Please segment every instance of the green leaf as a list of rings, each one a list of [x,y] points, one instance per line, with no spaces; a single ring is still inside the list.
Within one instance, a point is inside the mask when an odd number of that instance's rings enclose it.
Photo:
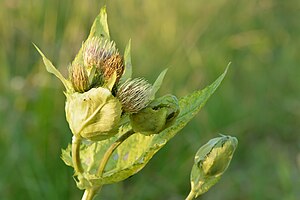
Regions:
[[[100,11],[99,15],[96,17],[91,28],[90,33],[88,37],[89,38],[95,37],[96,36],[100,38],[104,38],[105,39],[110,40],[110,36],[109,31],[107,20],[106,6],[105,6],[101,8]]]
[[[72,159],[72,158],[69,152],[71,151],[71,144],[69,144],[67,148],[65,149],[67,150],[62,149],[62,152],[61,157],[63,161],[64,161],[66,165],[71,166],[73,166]]]
[[[92,26],[88,37],[86,41],[88,41],[90,38],[95,37],[104,38],[102,39],[110,40],[110,36],[109,31],[107,20],[106,6],[105,6],[100,9],[100,13],[98,15],[95,19]],[[73,62],[75,62],[81,64],[83,63],[82,53],[83,49],[84,43],[76,56]]]
[[[69,81],[63,77],[61,73],[56,69],[49,59],[46,58],[46,57],[38,47],[34,44],[33,44],[34,46],[40,54],[42,56],[45,67],[46,65],[46,70],[50,73],[54,74],[63,84],[65,87],[67,91],[68,92],[73,91],[73,88],[70,82],[71,81]]]
[[[119,82],[119,85],[122,85],[125,81],[126,83],[126,80],[130,79],[132,75],[132,70],[131,55],[130,50],[131,52],[131,41],[130,39],[125,49],[124,56],[124,60],[125,66],[123,74]]]
[[[109,184],[121,181],[135,174],[143,168],[155,154],[158,151],[188,123],[201,109],[209,98],[216,90],[222,81],[227,71],[227,68],[224,73],[214,82],[203,90],[196,91],[193,93],[180,99],[179,103],[180,111],[179,115],[171,125],[158,134],[146,136],[139,133],[135,133],[122,143],[115,151],[110,158],[107,164],[102,177],[98,177],[96,174],[97,170],[106,149],[119,137],[126,132],[132,127],[128,124],[120,129],[118,134],[107,140],[97,142],[92,145],[82,145],[81,158],[89,158],[82,161],[85,173],[77,175],[78,180],[77,185],[80,189],[83,189],[98,186],[105,184]]]
[[[113,87],[115,84],[117,77],[117,72],[115,71],[108,80],[104,83],[103,87],[105,87],[109,89],[111,92],[113,88]]]
[[[152,99],[156,98],[155,97],[156,92],[158,91],[161,86],[165,75],[168,69],[166,69],[162,71],[156,80],[153,85],[152,94],[153,95]]]

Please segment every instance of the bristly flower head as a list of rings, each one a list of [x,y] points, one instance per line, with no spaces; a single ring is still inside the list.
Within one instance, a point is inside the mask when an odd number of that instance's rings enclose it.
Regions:
[[[87,70],[96,69],[95,75],[102,77],[104,81],[108,81],[115,72],[116,74],[116,79],[115,83],[119,83],[118,82],[122,75],[124,70],[123,57],[119,53],[114,42],[109,40],[97,37],[93,37],[88,39],[84,45],[83,50],[83,63]],[[100,84],[95,83],[96,86]]]
[[[120,86],[117,92],[117,97],[120,101],[122,105],[123,110],[126,112],[131,113],[135,113],[146,107],[151,101],[153,91],[151,90],[153,89],[152,85],[147,82],[146,80],[140,78],[136,78],[132,80],[128,80]]]
[[[124,71],[124,67],[123,60],[122,56],[118,54],[114,54],[116,55],[113,55],[108,59],[104,62],[102,72],[103,70],[103,75],[105,80],[108,80],[116,71],[116,83],[118,83]]]
[[[87,67],[95,67],[99,70],[101,69],[105,61],[108,59],[113,55],[118,54],[118,51],[114,42],[112,41],[108,41],[108,40],[97,37],[93,37],[89,39],[88,39],[84,45],[83,52],[83,58],[84,66]]]
[[[76,63],[73,63],[70,67],[70,79],[74,89],[76,92],[80,92],[81,93],[86,91],[90,89],[91,84],[89,80],[89,78],[87,72],[83,67]]]

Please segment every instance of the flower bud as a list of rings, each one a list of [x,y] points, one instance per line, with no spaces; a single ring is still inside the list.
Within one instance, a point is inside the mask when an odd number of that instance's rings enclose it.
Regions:
[[[93,88],[88,91],[84,93],[78,93],[66,94],[67,97],[65,109],[66,111],[66,117],[69,124],[71,130],[74,135],[83,137],[84,138],[97,141],[109,138],[110,137],[117,133],[118,125],[121,115],[121,105],[119,101],[114,97],[108,89],[100,87],[96,88]]]
[[[191,176],[191,182],[192,190],[197,196],[204,193],[218,181],[223,173],[225,172],[228,167],[233,156],[233,154],[237,146],[238,142],[235,137],[227,136],[221,135],[223,136],[212,139],[207,143],[200,148],[196,154],[194,166],[193,165]]]
[[[201,147],[197,153],[195,160],[195,162],[198,162],[199,167],[201,167],[205,176],[220,176],[226,170],[229,165],[233,155],[238,143],[237,139],[234,137],[226,136],[222,136],[211,140],[206,144],[202,147]]]
[[[100,71],[105,61],[111,57],[113,55],[118,53],[118,52],[113,41],[108,41],[108,40],[97,37],[93,37],[89,39],[88,39],[84,45],[83,52],[83,62],[85,67],[90,67],[94,66],[95,67]]]
[[[174,119],[178,116],[180,108],[179,109],[178,101],[176,97],[172,95],[167,95],[160,98],[156,99],[148,106],[137,113],[134,113],[130,115],[131,125],[134,131],[146,135],[157,134],[159,133],[170,125],[174,122]]]
[[[83,67],[78,64],[74,63],[69,69],[70,69],[70,76],[71,82],[75,91],[77,92],[81,92],[81,93],[86,91],[90,89],[90,85],[89,78],[86,71]]]
[[[120,101],[122,105],[122,107],[125,112],[132,113],[136,113],[146,107],[151,101],[153,96],[152,93],[152,85],[147,82],[146,80],[138,78],[132,80],[128,80],[119,87],[116,95],[117,97]]]
[[[117,54],[116,54],[114,55],[113,55],[104,62],[103,67],[103,75],[105,80],[109,80],[111,76],[112,76],[115,71],[116,73],[116,82],[114,83],[118,83],[123,73],[124,69],[123,59],[121,55]]]

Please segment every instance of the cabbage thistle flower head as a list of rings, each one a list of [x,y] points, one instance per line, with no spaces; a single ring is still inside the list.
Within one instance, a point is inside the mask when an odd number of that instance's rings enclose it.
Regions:
[[[101,71],[103,74],[104,80],[108,80],[112,77],[115,72],[116,74],[116,83],[118,83],[124,71],[124,67],[123,60],[122,56],[118,54],[115,54],[110,57],[111,58],[106,59],[104,63],[102,69],[101,67]]]
[[[86,41],[83,48],[83,63],[85,67],[96,67],[99,71],[103,66],[104,62],[108,59],[113,55],[118,54],[118,50],[116,48],[115,42],[113,41],[109,41],[106,39],[101,38],[94,36]]]
[[[84,45],[83,50],[83,61],[84,65],[87,69],[91,69],[96,68],[96,72],[97,74],[101,74],[102,78],[107,81],[111,78],[114,73],[116,72],[116,82],[117,84],[122,75],[124,70],[123,58],[119,53],[116,47],[116,45],[114,41],[109,41],[105,39],[97,37],[93,37],[90,39],[88,39]]]
[[[136,113],[144,108],[153,100],[152,97],[152,85],[147,82],[146,80],[139,78],[134,78],[136,79],[128,80],[118,88],[117,94],[117,98],[121,101],[122,107],[125,112],[132,113]]]
[[[88,74],[87,70],[82,66],[76,63],[73,63],[69,68],[69,72],[70,80],[73,86],[73,87],[76,92],[82,93],[89,90],[91,88],[93,80],[94,73],[90,74],[90,77]]]

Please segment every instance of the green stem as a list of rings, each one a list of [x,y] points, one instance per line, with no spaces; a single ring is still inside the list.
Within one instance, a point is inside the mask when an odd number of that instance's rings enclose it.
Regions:
[[[109,159],[116,148],[130,136],[135,132],[133,130],[129,130],[119,138],[108,148],[103,157],[100,164],[97,172],[97,176],[101,177],[105,168],[106,165]]]
[[[186,198],[185,200],[193,200],[195,198],[195,194],[192,189],[189,194]]]
[[[101,186],[99,187],[95,187],[87,189],[85,191],[81,200],[93,200],[99,192],[101,190]]]
[[[82,173],[83,171],[83,170],[80,159],[80,150],[81,138],[77,137],[74,135],[72,139],[72,158],[73,166],[76,172],[78,173]]]

